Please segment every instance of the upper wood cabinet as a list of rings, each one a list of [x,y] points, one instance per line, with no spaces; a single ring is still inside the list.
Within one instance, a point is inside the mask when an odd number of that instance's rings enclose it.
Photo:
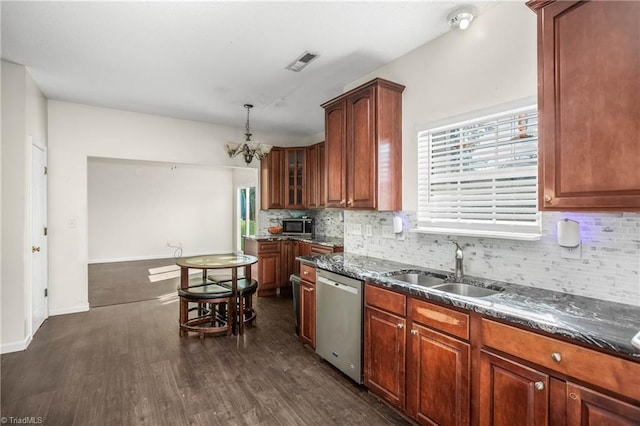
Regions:
[[[402,93],[405,86],[377,78],[322,105],[325,110],[325,159],[326,207],[387,210],[402,210]]]
[[[284,162],[285,150],[278,147],[273,147],[267,157],[261,161],[260,172],[260,201],[261,209],[281,209],[285,208],[285,191],[283,179],[284,169]]]
[[[324,186],[324,142],[312,145],[306,148],[306,207],[311,209],[324,208],[324,199],[325,195]]]
[[[640,209],[640,26],[637,21],[640,14],[640,1],[562,1],[554,2],[537,0],[526,3],[538,14],[539,144],[539,206],[541,210],[556,210],[627,211]]]
[[[285,166],[284,170],[285,174],[284,178],[285,182],[285,208],[290,209],[302,209],[306,208],[305,198],[306,199],[305,187],[306,183],[305,168],[305,147],[297,147],[295,148],[285,148]]]

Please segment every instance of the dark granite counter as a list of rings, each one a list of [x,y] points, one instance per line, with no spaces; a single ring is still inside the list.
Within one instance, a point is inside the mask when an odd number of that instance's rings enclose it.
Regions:
[[[297,257],[301,262],[340,274],[367,281],[407,294],[469,310],[490,317],[521,325],[582,343],[592,347],[612,351],[633,357],[640,361],[640,351],[632,346],[631,340],[640,329],[640,308],[633,306],[531,287],[468,276],[463,277],[462,282],[484,287],[501,290],[498,294],[479,298],[465,297],[394,279],[393,275],[410,272],[425,272],[436,275],[446,275],[447,281],[456,281],[452,273],[347,253],[338,253],[326,255]]]
[[[245,238],[257,241],[271,241],[294,240],[306,242],[332,247],[343,247],[345,241],[341,238],[333,237],[329,237],[321,235],[316,235],[311,237],[307,237],[295,236],[294,235],[288,236],[277,234],[264,234],[260,235],[252,236],[245,237]]]

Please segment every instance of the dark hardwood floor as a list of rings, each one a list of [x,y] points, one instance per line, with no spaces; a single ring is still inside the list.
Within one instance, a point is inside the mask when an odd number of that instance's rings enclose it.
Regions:
[[[291,298],[257,298],[255,304],[258,315],[256,327],[248,327],[243,337],[207,337],[203,343],[194,334],[180,339],[178,331],[178,305],[176,296],[172,296],[139,302],[92,308],[89,312],[51,317],[42,326],[26,351],[1,356],[1,417],[41,417],[47,425],[300,425],[360,425],[411,424],[405,419],[315,355],[312,350],[302,345],[293,333],[293,318]]]

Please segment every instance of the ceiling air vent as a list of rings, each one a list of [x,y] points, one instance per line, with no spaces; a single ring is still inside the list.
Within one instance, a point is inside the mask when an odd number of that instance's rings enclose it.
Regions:
[[[307,51],[306,50],[303,54],[285,68],[296,72],[300,71],[319,56],[318,54]]]

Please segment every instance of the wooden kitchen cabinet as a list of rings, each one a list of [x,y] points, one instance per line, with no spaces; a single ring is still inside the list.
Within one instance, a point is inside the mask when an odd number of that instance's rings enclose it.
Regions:
[[[315,320],[316,310],[315,287],[315,268],[302,264],[300,267],[300,275],[301,279],[300,286],[299,328],[300,338],[302,342],[308,344],[315,349]]]
[[[634,1],[559,1],[555,2],[535,0],[527,3],[538,15],[538,36],[539,178],[539,209],[546,210],[579,211],[634,211],[640,208],[640,81],[640,27],[637,20],[640,15],[640,2]]]
[[[298,248],[299,246],[299,242],[294,240],[284,240],[280,242],[281,246],[281,253],[280,251],[282,265],[281,268],[282,273],[280,287],[281,294],[290,294],[291,290],[290,279],[291,274],[299,272],[299,264],[296,260],[296,258],[299,254]]]
[[[627,426],[638,425],[640,422],[640,405],[633,405],[572,383],[567,383],[567,425],[573,425],[594,426],[598,425],[615,426]]]
[[[295,147],[297,148],[285,148],[285,166],[284,170],[285,192],[285,209],[302,209],[306,208],[306,197],[305,186],[306,182],[305,169],[305,154],[306,148]]]
[[[469,315],[454,310],[413,298],[409,298],[409,316],[410,320],[408,334],[407,370],[411,372],[407,377],[407,414],[421,424],[430,425],[469,425],[470,420],[471,384],[471,345],[463,340],[469,338]]]
[[[324,201],[325,193],[324,188],[325,184],[324,179],[324,142],[309,146],[306,150],[306,171],[307,175],[306,182],[306,208],[313,209],[324,208],[325,204]]]
[[[389,210],[402,210],[402,94],[404,86],[378,78],[323,104],[325,111],[325,206],[333,208]]]
[[[261,160],[260,171],[260,197],[261,209],[284,209],[285,207],[284,166],[285,150],[278,147],[273,147],[266,158]]]
[[[245,253],[258,257],[258,262],[252,266],[252,274],[258,282],[258,287],[257,296],[269,296],[277,294],[278,288],[282,286],[282,279],[281,270],[282,266],[280,241],[258,241],[251,239],[245,239]]]
[[[549,425],[549,376],[537,370],[487,352],[483,351],[481,355],[480,404],[480,425],[493,426],[510,426],[516,423],[526,425]]]
[[[406,321],[405,315],[406,305],[406,297],[396,293],[367,284],[365,290],[364,385],[391,404],[403,410],[405,406]]]
[[[310,246],[310,255],[329,254],[333,253],[342,252],[343,251],[343,247],[335,247],[312,243]]]

